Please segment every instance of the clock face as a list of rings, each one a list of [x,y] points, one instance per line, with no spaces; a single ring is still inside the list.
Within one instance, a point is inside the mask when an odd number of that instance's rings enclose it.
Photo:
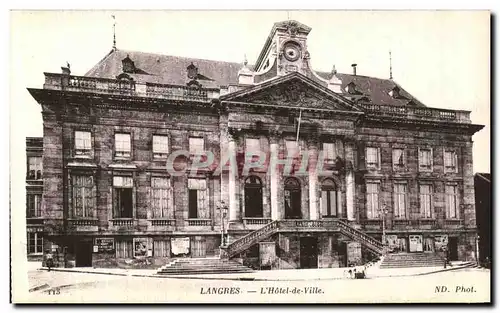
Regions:
[[[292,61],[296,61],[300,56],[300,51],[298,47],[296,45],[292,44],[287,44],[284,48],[284,55],[287,60]]]

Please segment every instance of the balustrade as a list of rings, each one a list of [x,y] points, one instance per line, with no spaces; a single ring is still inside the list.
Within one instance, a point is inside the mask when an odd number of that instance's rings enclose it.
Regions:
[[[50,73],[45,73],[45,81],[44,88],[49,89],[78,91],[100,93],[119,94],[170,99],[177,99],[181,100],[185,99],[196,100],[208,100],[208,90],[203,88],[162,84],[156,84],[148,83],[140,84],[134,81],[92,77],[78,76]]]
[[[113,219],[112,221],[111,219],[112,226],[121,226],[130,227],[134,226],[134,220],[132,219]]]
[[[419,107],[397,106],[373,104],[365,104],[363,107],[367,113],[375,115],[392,117],[395,116],[404,117],[410,119],[426,119],[467,123],[471,123],[470,118],[470,112],[466,111],[457,111],[433,108]]]
[[[154,220],[150,220],[151,226],[175,226],[175,220],[169,219],[152,219]]]
[[[188,219],[188,226],[211,226],[211,220],[209,219]]]

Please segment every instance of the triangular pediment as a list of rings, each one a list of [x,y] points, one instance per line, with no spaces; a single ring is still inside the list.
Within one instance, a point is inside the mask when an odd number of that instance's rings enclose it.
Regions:
[[[299,73],[292,73],[285,76],[279,77],[257,85],[219,97],[221,101],[230,101],[245,102],[253,104],[275,105],[279,106],[298,107],[306,109],[338,110],[343,111],[360,111],[354,103],[326,88],[305,76]]]

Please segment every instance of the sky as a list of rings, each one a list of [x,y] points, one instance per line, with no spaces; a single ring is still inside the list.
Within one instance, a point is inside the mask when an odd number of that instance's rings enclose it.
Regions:
[[[242,62],[245,54],[250,64],[255,62],[274,22],[285,20],[289,17],[311,27],[308,43],[312,66],[315,70],[329,71],[334,64],[339,72],[351,73],[351,63],[358,63],[357,74],[385,78],[389,78],[389,50],[392,52],[393,79],[427,106],[440,108],[470,110],[472,123],[486,125],[474,138],[474,172],[490,172],[490,114],[489,45],[490,31],[489,12],[472,11],[241,11],[19,11],[11,13],[10,93],[11,115],[11,155],[24,157],[24,137],[43,135],[40,107],[28,93],[27,87],[43,88],[44,72],[61,72],[60,67],[70,62],[73,75],[83,75],[111,50],[113,38],[113,14],[116,18],[116,36],[118,49],[152,52],[171,55],[237,62]]]

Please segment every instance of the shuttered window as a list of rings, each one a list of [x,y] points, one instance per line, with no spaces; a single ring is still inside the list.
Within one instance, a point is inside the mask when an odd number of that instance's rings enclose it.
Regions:
[[[74,175],[76,176],[72,176],[72,195],[73,217],[95,217],[96,194],[93,176]]]
[[[130,240],[120,240],[116,241],[116,257],[119,258],[132,258],[133,254],[133,242],[130,238]]]
[[[377,183],[367,183],[366,186],[367,191],[366,195],[367,197],[366,201],[367,207],[367,218],[370,219],[377,219],[379,216],[379,184]]]
[[[406,208],[407,200],[406,198],[407,196],[406,192],[407,188],[406,184],[399,183],[395,183],[394,186],[394,214],[395,218],[398,218],[403,219],[407,217],[407,212]]]
[[[151,192],[152,200],[151,204],[152,208],[152,218],[173,218],[173,208],[171,199],[172,195],[172,189],[170,185],[170,178],[151,177]]]
[[[451,219],[459,218],[459,211],[458,190],[458,186],[454,185],[449,185],[445,186],[445,194],[446,218]]]
[[[432,189],[431,185],[420,185],[419,189],[420,193],[420,211],[421,217],[426,218],[431,218],[432,216],[432,205],[431,207],[432,201]]]

